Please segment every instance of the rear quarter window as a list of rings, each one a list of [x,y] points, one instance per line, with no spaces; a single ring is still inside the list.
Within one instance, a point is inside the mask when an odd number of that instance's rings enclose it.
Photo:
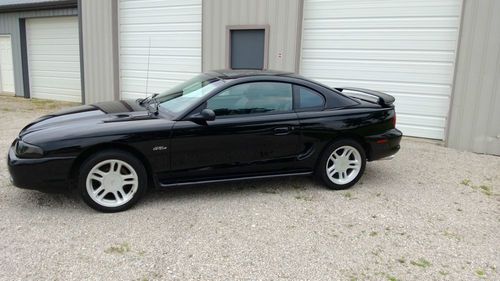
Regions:
[[[323,96],[319,93],[306,87],[298,86],[298,104],[297,108],[299,109],[318,108],[323,108],[324,106],[325,100]]]

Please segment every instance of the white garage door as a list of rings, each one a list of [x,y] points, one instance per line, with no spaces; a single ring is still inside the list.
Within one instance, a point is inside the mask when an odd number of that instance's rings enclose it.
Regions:
[[[336,1],[306,0],[304,10],[302,53],[300,70],[303,75],[317,80],[331,86],[340,87],[352,86],[369,88],[386,92],[396,97],[397,125],[406,135],[439,139],[443,139],[450,100],[462,0],[394,0],[372,1],[359,0],[349,1],[342,0]]]
[[[120,61],[121,95],[123,99],[144,97],[148,94],[164,91],[192,77],[201,72],[202,0],[189,0],[185,1],[171,0],[158,1],[148,0],[136,0],[132,1],[120,0],[119,5],[120,47]],[[149,75],[148,72],[148,56],[149,58]]]
[[[66,101],[81,102],[80,58],[79,53],[79,40],[78,21],[77,17],[52,17],[48,18],[43,18],[27,19],[26,24],[27,47],[28,53],[28,65],[30,81],[30,93],[33,98],[60,100]]]
[[[0,93],[9,93],[13,94],[15,91],[14,80],[13,63],[12,52],[11,39],[10,35],[0,35]]]

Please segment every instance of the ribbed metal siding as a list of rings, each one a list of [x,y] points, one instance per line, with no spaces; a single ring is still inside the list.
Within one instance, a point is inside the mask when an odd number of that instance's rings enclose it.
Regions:
[[[186,0],[182,1],[172,0],[155,1],[147,0],[137,0],[133,1],[119,0],[120,55],[120,89],[122,98],[135,98],[142,97],[155,92],[162,92],[192,77],[201,72],[202,18],[202,0]],[[149,58],[149,72],[148,69],[148,56]]]
[[[301,0],[257,0],[253,1],[243,0],[205,0],[203,3],[203,70],[208,70],[225,68],[227,56],[226,27],[233,25],[269,25],[269,33],[268,68],[277,70],[296,71],[298,56],[297,48],[299,40],[301,7]]]
[[[439,139],[444,139],[444,134],[450,100],[462,0],[413,0],[409,1],[393,0],[369,1],[360,0],[344,1],[305,0],[302,47],[301,74],[335,87],[354,86],[384,91],[396,97],[396,108],[398,115],[398,127],[407,135]]]
[[[12,39],[12,47],[13,59],[14,73],[16,96],[24,96],[22,69],[21,57],[20,34],[19,19],[22,18],[45,17],[52,16],[60,16],[77,15],[78,13],[76,8],[72,8],[70,9],[42,10],[38,11],[32,11],[9,13],[0,13],[0,34],[10,34]]]
[[[457,65],[449,130],[447,142],[450,147],[484,153],[500,155],[500,15],[500,0],[466,0],[464,9],[461,35]]]
[[[117,23],[117,11],[116,0],[84,0],[80,1],[81,9],[81,21],[82,35],[84,75],[85,101],[88,104],[103,101],[118,99],[118,56],[116,27]]]

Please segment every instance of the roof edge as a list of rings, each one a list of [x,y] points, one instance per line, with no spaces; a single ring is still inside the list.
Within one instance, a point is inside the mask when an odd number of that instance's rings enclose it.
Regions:
[[[5,6],[0,5],[0,13],[13,12],[25,11],[34,10],[59,9],[64,8],[76,8],[78,4],[76,0],[61,0],[59,1],[47,1],[28,3],[13,4],[9,5],[3,5]]]

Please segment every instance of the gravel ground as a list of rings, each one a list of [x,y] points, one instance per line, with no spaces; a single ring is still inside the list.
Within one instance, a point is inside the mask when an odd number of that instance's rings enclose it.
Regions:
[[[25,124],[39,116],[68,104],[0,97],[1,152],[0,173],[0,280],[297,280],[500,280],[500,157],[481,155],[444,148],[439,143],[404,138],[401,151],[394,160],[369,163],[364,176],[356,186],[346,191],[329,191],[307,177],[205,185],[159,192],[151,192],[134,208],[124,213],[104,214],[93,211],[73,195],[53,195],[14,188],[9,182],[5,158],[9,144]]]

